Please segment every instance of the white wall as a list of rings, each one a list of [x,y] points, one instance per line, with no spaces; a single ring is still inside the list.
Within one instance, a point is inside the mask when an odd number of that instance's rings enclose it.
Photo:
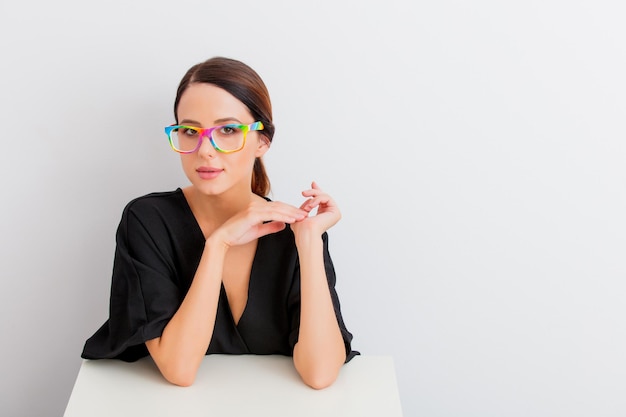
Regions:
[[[625,133],[626,89],[625,8],[622,1],[497,1],[377,2],[199,1],[17,2],[0,2],[0,113],[2,129],[0,235],[1,414],[8,416],[61,416],[77,374],[83,342],[106,318],[115,229],[125,202],[138,195],[186,184],[176,155],[169,150],[161,128],[172,122],[172,104],[177,83],[188,66],[218,54],[249,62],[267,82],[274,101],[277,133],[267,160],[276,199],[297,203],[300,192],[313,178],[335,196],[345,217],[331,232],[331,248],[339,276],[339,290],[347,324],[355,336],[354,347],[364,354],[391,354],[395,358],[404,411],[407,416],[622,416],[626,414],[626,308]]]

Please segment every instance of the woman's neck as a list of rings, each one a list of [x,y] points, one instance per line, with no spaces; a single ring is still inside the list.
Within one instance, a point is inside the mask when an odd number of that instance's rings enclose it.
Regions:
[[[250,203],[255,199],[260,198],[250,190],[249,193],[232,190],[229,192],[218,195],[202,195],[194,186],[190,186],[183,189],[183,192],[199,224],[214,229],[220,226],[230,218],[239,212],[247,208]]]

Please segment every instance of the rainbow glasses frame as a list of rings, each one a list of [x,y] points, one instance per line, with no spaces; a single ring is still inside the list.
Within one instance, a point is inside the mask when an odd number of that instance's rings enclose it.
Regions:
[[[211,127],[212,128],[201,128],[196,126],[178,125],[172,125],[168,126],[164,129],[171,147],[175,152],[183,154],[188,154],[196,152],[202,144],[204,138],[208,138],[214,149],[222,153],[233,153],[241,150],[245,145],[248,131],[257,131],[264,130],[264,126],[262,122],[258,121],[248,125],[238,124],[229,124]],[[243,140],[241,145],[238,149],[232,150],[225,150],[220,148],[213,139],[212,132],[216,129],[225,128],[223,127],[240,129],[243,133]],[[180,128],[190,129],[198,132],[198,142],[196,146],[193,150],[183,151],[176,148],[171,133]]]

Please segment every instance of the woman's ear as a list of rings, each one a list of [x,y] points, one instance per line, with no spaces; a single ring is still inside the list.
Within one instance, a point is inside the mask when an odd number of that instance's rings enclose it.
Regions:
[[[268,151],[270,146],[270,142],[268,138],[267,137],[263,135],[259,135],[259,137],[257,147],[255,154],[257,158],[262,156]]]

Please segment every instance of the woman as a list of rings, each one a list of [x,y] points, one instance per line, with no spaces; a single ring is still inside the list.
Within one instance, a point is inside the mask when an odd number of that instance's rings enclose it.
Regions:
[[[270,184],[261,158],[269,149],[274,132],[270,99],[264,83],[255,71],[242,62],[222,57],[216,57],[191,67],[179,84],[174,107],[176,124],[165,128],[172,148],[180,153],[183,169],[192,185],[174,191],[149,194],[131,201],[125,208],[118,229],[112,281],[109,319],[85,344],[82,357],[87,359],[112,358],[133,361],[150,354],[166,380],[181,386],[191,386],[205,354],[280,354],[292,356],[295,367],[305,384],[317,389],[329,386],[336,378],[342,365],[358,353],[351,350],[352,336],[343,323],[335,287],[335,274],[328,250],[328,230],[342,217],[336,203],[315,182],[301,194],[306,198],[300,207],[268,199]]]

